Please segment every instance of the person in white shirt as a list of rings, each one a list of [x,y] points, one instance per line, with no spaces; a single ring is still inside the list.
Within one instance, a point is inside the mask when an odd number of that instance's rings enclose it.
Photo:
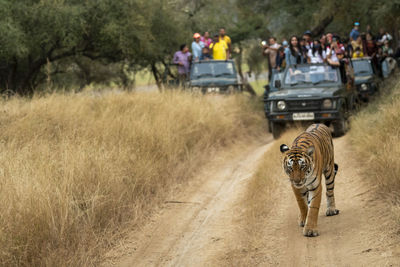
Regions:
[[[326,61],[326,53],[322,48],[320,41],[316,40],[313,43],[313,44],[312,48],[309,49],[307,55],[308,59],[308,63],[322,63]]]
[[[339,60],[336,55],[338,50],[340,50],[344,52],[344,46],[340,45],[338,42],[337,38],[333,37],[332,39],[332,43],[331,43],[330,47],[327,48],[326,53],[326,58],[331,60],[333,62],[339,62]]]

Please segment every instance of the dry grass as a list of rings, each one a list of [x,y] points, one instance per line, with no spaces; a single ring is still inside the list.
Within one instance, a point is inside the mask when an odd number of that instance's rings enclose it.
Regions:
[[[356,116],[352,122],[350,134],[351,142],[358,158],[360,168],[364,169],[364,175],[367,181],[379,185],[379,193],[380,197],[388,196],[391,201],[397,208],[399,219],[400,217],[399,207],[400,205],[400,165],[399,163],[400,151],[400,81],[397,77],[387,82],[380,97],[375,101],[371,103]]]
[[[156,205],[160,202],[172,187],[184,182],[207,158],[213,149],[262,134],[264,122],[262,111],[255,113],[256,107],[248,98],[240,96],[224,97],[218,96],[202,97],[181,93],[153,93],[131,94],[125,93],[100,95],[90,94],[68,95],[56,94],[29,100],[17,98],[0,104],[0,264],[7,266],[73,266],[96,265],[100,259],[99,254],[104,248],[119,237],[118,231],[128,224],[138,223]]]
[[[274,201],[277,197],[280,185],[287,182],[287,177],[283,171],[282,164],[282,154],[280,151],[280,145],[284,143],[290,146],[295,138],[302,130],[298,129],[293,129],[284,133],[280,139],[273,142],[262,158],[256,172],[251,179],[245,193],[243,203],[246,203],[246,207],[242,215],[241,221],[243,222],[242,228],[236,240],[240,240],[241,243],[233,244],[225,259],[233,266],[258,266],[262,264],[263,258],[262,249],[267,241],[263,233],[268,226],[268,220]]]

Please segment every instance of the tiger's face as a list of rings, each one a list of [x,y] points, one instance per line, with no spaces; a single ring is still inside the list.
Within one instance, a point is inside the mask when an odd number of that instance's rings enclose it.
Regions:
[[[290,180],[294,187],[299,188],[304,186],[308,177],[313,173],[314,165],[312,155],[314,151],[314,147],[311,147],[306,150],[304,150],[297,148],[289,149],[288,145],[282,144],[280,148],[281,152],[285,154],[283,161],[283,166],[284,170],[289,177]]]

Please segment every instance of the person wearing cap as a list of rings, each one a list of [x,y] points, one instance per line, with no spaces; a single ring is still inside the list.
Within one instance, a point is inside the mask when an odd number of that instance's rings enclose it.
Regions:
[[[192,51],[193,61],[199,61],[202,53],[202,48],[206,46],[204,44],[201,40],[200,42],[201,35],[199,33],[195,33],[193,36],[194,41],[192,43],[191,47]]]
[[[229,48],[226,42],[223,40],[218,37],[220,37],[219,33],[216,33],[214,34],[213,43],[210,44],[210,48],[212,52],[212,56],[214,60],[225,60],[229,59]]]
[[[355,22],[354,25],[354,27],[350,33],[350,41],[355,41],[358,37],[360,35],[359,30],[359,24],[360,26],[359,22]]]
[[[308,30],[304,32],[303,37],[303,41],[305,42],[304,45],[307,51],[306,50],[307,54],[309,50],[312,49],[313,45],[313,42],[311,36],[312,34],[310,30]]]

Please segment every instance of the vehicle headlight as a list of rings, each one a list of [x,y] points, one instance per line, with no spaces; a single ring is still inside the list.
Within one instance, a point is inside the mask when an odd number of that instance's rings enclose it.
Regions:
[[[198,87],[194,86],[193,88],[192,86],[192,91],[195,92],[196,92],[200,91],[200,87]]]
[[[284,110],[286,107],[286,103],[283,101],[279,101],[278,100],[277,105],[278,110]]]
[[[364,83],[362,84],[361,85],[361,90],[365,91],[368,90],[368,85]]]
[[[325,99],[323,102],[322,107],[326,109],[331,109],[333,107],[333,103],[331,99]]]

